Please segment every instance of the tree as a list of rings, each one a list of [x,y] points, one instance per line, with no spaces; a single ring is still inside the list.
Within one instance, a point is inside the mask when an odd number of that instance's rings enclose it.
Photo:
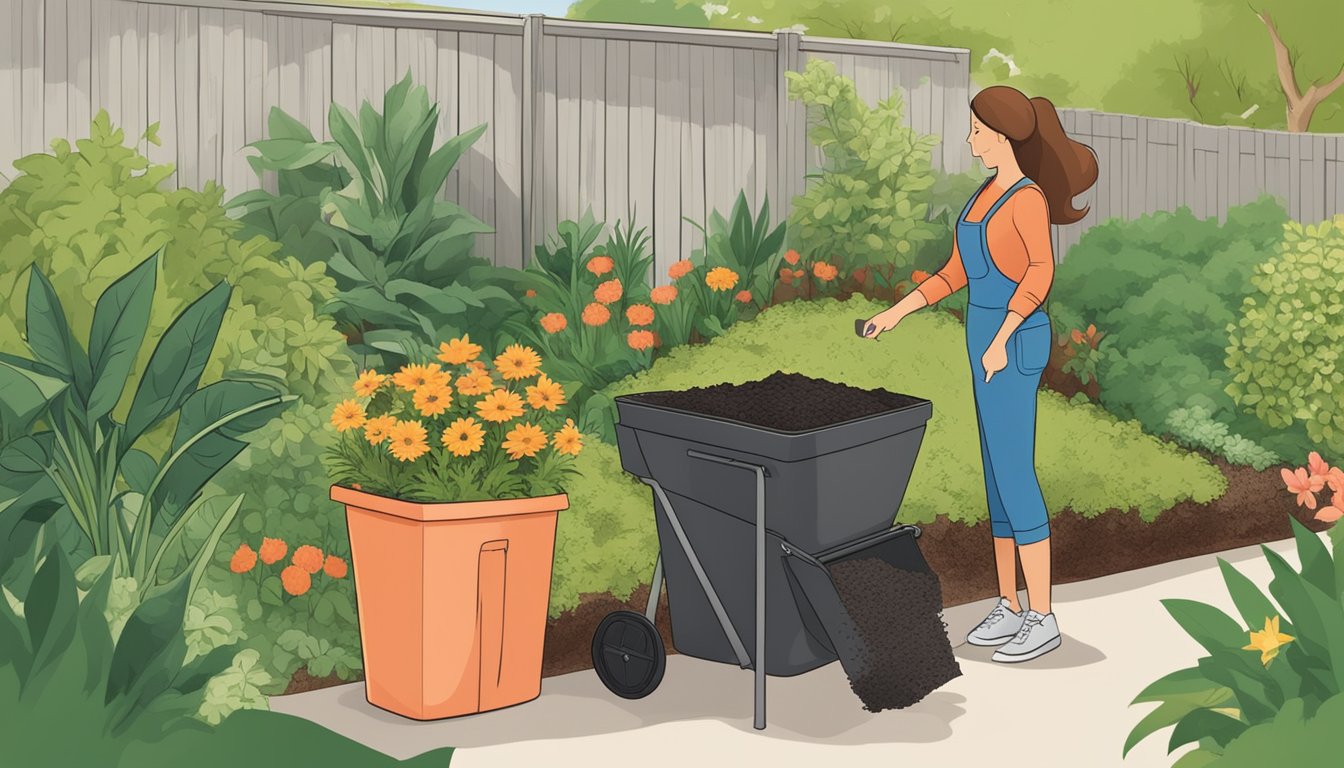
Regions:
[[[1299,88],[1296,67],[1298,57],[1286,46],[1269,12],[1256,12],[1257,16],[1265,26],[1273,44],[1275,68],[1285,99],[1287,126],[1290,132],[1307,132],[1317,107],[1344,84],[1344,65],[1331,80],[1323,84],[1313,82],[1304,92]]]

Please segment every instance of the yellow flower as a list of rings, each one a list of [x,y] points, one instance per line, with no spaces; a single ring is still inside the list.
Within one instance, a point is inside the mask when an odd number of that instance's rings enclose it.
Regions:
[[[440,344],[440,351],[437,357],[440,361],[453,365],[461,365],[476,359],[482,351],[482,346],[469,342],[469,335],[465,335],[461,338]]]
[[[537,374],[540,368],[541,360],[538,354],[530,348],[515,343],[506,348],[505,352],[497,357],[494,362],[496,368],[505,380],[516,380],[529,378]]]
[[[553,412],[566,403],[564,388],[543,373],[535,386],[527,386],[526,391],[528,401],[532,408],[536,410],[544,409]]]
[[[575,456],[579,454],[582,448],[581,434],[574,424],[573,419],[567,419],[565,425],[554,435],[554,447],[559,453]]]
[[[366,438],[370,444],[377,445],[385,441],[388,437],[389,431],[397,422],[396,418],[390,415],[384,415],[367,420],[364,426]]]
[[[429,450],[427,443],[427,433],[423,425],[418,421],[397,421],[393,427],[388,431],[390,453],[401,462],[413,461],[421,456]]]
[[[411,364],[402,367],[398,373],[393,376],[393,380],[396,385],[404,390],[412,393],[422,388],[446,383],[449,375],[436,364],[423,365]]]
[[[705,278],[706,285],[715,291],[726,291],[731,289],[737,284],[739,277],[734,271],[725,267],[717,267],[709,271]]]
[[[1250,643],[1243,650],[1257,650],[1261,652],[1261,662],[1266,668],[1278,654],[1280,648],[1296,638],[1279,632],[1279,616],[1271,618],[1266,617],[1264,630],[1259,632],[1249,630]]]
[[[506,439],[501,445],[507,452],[511,459],[517,460],[525,456],[530,457],[534,456],[547,444],[547,437],[544,431],[538,426],[524,423],[507,432]]]
[[[366,417],[362,406],[354,400],[344,400],[334,408],[331,418],[331,422],[338,431],[342,432],[359,427],[365,423]]]
[[[363,397],[369,397],[386,381],[387,377],[372,370],[366,370],[360,374],[354,384],[354,390],[357,395]]]
[[[442,415],[451,405],[451,389],[447,383],[436,386],[426,386],[416,391],[413,397],[413,403],[423,416],[432,417]]]
[[[471,417],[456,419],[443,433],[441,437],[441,442],[453,455],[461,457],[467,456],[479,450],[483,444],[484,431],[480,424]]]
[[[503,389],[499,389],[483,398],[475,405],[479,414],[484,420],[494,422],[505,422],[522,415],[524,411],[522,398],[515,393]]]
[[[457,389],[460,394],[470,396],[482,395],[490,392],[494,387],[493,380],[487,372],[480,370],[474,370],[458,378],[456,384]]]

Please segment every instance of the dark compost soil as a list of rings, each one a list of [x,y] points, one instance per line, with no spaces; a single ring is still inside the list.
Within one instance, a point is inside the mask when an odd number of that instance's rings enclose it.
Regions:
[[[685,390],[644,393],[628,396],[630,401],[727,419],[785,432],[805,431],[908,407],[922,401],[917,398],[881,389],[867,390],[791,373],[776,372],[761,380],[736,385],[722,384]]]

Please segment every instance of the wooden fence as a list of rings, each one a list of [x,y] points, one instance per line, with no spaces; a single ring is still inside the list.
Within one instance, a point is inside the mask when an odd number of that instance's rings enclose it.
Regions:
[[[152,160],[176,165],[175,184],[197,188],[214,179],[231,195],[262,185],[247,163],[245,145],[265,137],[267,113],[278,106],[327,139],[327,106],[333,101],[351,108],[368,99],[380,110],[384,90],[409,71],[440,106],[439,141],[486,122],[488,129],[459,164],[443,192],[496,229],[480,239],[478,252],[501,264],[519,266],[560,220],[578,218],[588,206],[601,221],[625,220],[631,210],[653,238],[658,273],[702,243],[700,232],[682,217],[701,224],[715,208],[726,215],[740,189],[757,205],[768,194],[776,217],[788,211],[781,203],[800,193],[818,156],[806,144],[805,110],[788,99],[783,72],[801,69],[812,55],[834,61],[870,103],[900,88],[907,99],[907,121],[922,132],[957,135],[968,120],[968,51],[806,37],[790,32],[767,34],[576,22],[532,16],[397,11],[236,0],[0,0],[0,172],[11,175],[15,157],[46,150],[51,138],[87,136],[90,118],[103,107],[132,140],[156,122],[161,145],[140,141],[140,149]],[[936,166],[964,171],[970,159],[958,144],[936,152]]]

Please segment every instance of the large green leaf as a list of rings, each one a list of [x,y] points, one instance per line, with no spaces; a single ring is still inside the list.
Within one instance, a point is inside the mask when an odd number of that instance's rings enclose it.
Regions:
[[[271,138],[257,141],[247,145],[259,151],[257,165],[267,170],[296,170],[326,160],[337,150],[334,146],[327,143],[289,138]]]
[[[1169,744],[1169,752],[1183,745],[1200,741],[1205,738],[1211,738],[1220,746],[1224,747],[1236,737],[1246,730],[1247,724],[1236,719],[1209,709],[1196,709],[1182,717],[1173,730]]]
[[[1127,755],[1132,748],[1152,734],[1164,728],[1174,725],[1190,712],[1199,709],[1203,705],[1188,701],[1178,701],[1164,702],[1146,716],[1131,730],[1124,743],[1122,755]]]
[[[88,400],[88,421],[95,422],[111,412],[119,401],[148,328],[156,281],[158,258],[157,252],[110,285],[97,301],[91,325],[89,347],[93,385]]]
[[[487,130],[489,124],[483,123],[467,131],[449,139],[430,155],[423,168],[415,179],[415,193],[418,199],[423,199],[436,196],[443,187],[448,177],[462,156]]]
[[[181,312],[161,337],[141,378],[128,415],[121,448],[123,453],[131,447],[141,435],[178,410],[195,390],[210,358],[231,294],[229,284],[221,281]]]
[[[1211,653],[1242,645],[1245,632],[1240,625],[1217,608],[1196,601],[1184,599],[1163,599],[1162,603],[1169,613],[1192,638]]]
[[[65,311],[53,286],[34,264],[31,268],[26,310],[26,325],[27,341],[38,361],[57,371],[62,378],[72,383],[81,398],[87,398],[92,378],[88,355],[72,334]]]
[[[4,393],[0,400],[0,444],[4,444],[24,433],[43,412],[52,401],[69,386],[65,381],[14,365],[4,360],[0,360],[0,392]]]
[[[24,602],[25,614],[29,637],[29,646],[32,650],[32,664],[24,684],[26,686],[38,683],[42,672],[62,655],[73,640],[76,629],[78,602],[74,573],[65,554],[57,544],[48,549],[45,560],[35,575]]]
[[[1205,677],[1198,667],[1190,667],[1170,673],[1148,685],[1130,703],[1135,704],[1155,701],[1172,700],[1178,697],[1188,697],[1196,701],[1216,701],[1220,695],[1224,697],[1229,693],[1225,687]],[[1216,704],[1206,704],[1211,707]]]
[[[1333,593],[1335,578],[1335,564],[1328,549],[1316,534],[1308,529],[1295,518],[1290,516],[1289,519],[1292,526],[1301,565],[1301,573],[1307,582],[1315,586],[1323,592],[1329,594]]]
[[[1281,613],[1253,582],[1224,559],[1218,557],[1217,561],[1229,593],[1238,611],[1246,625],[1256,631],[1262,628],[1266,620]]]
[[[1263,545],[1262,549],[1275,575],[1269,586],[1271,593],[1292,623],[1297,633],[1296,640],[1303,648],[1316,655],[1325,655],[1327,651],[1323,643],[1326,639],[1323,619],[1307,592],[1310,586],[1303,577],[1297,572],[1276,552]]]
[[[105,560],[102,569],[80,602],[78,613],[78,627],[83,640],[84,652],[88,658],[84,692],[90,695],[99,688],[105,680],[105,674],[110,663],[114,645],[105,615],[112,583],[116,570],[109,556],[102,556]]]
[[[183,625],[190,587],[189,578],[178,578],[169,585],[147,598],[137,606],[125,624],[113,654],[108,673],[107,702],[111,702],[119,698],[133,696],[138,685],[142,694],[146,684],[156,678],[163,684],[161,690],[167,688],[180,671],[185,652]],[[175,646],[181,646],[180,655],[174,652]],[[142,701],[137,698],[132,707]]]

